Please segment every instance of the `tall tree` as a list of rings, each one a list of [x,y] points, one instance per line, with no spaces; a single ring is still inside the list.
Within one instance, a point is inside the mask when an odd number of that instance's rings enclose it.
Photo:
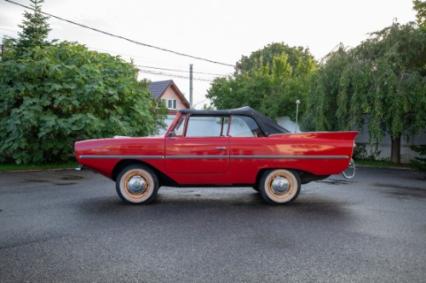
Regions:
[[[414,134],[426,127],[426,67],[426,33],[412,23],[401,25],[395,22],[393,25],[373,34],[370,38],[351,50],[346,51],[345,59],[341,61],[343,65],[338,67],[334,64],[339,58],[339,52],[333,54],[320,69],[314,87],[320,86],[318,91],[312,91],[309,96],[310,102],[308,112],[314,112],[317,106],[316,101],[329,101],[328,108],[324,107],[319,109],[319,117],[325,117],[325,129],[355,129],[361,126],[364,118],[367,119],[370,138],[373,144],[378,144],[387,133],[391,138],[391,162],[400,163],[400,156],[401,138],[403,134]],[[334,70],[334,74],[330,78],[326,75],[329,70]],[[335,111],[329,111],[333,106],[333,101],[337,101]],[[318,124],[316,129],[324,129],[324,125]],[[328,78],[332,81],[327,83]]]
[[[24,20],[20,26],[21,30],[18,35],[17,46],[19,51],[36,46],[42,46],[48,44],[47,38],[50,30],[48,22],[48,17],[44,16],[41,10],[42,4],[44,0],[30,0],[32,9],[31,11],[24,11]]]
[[[310,77],[316,68],[316,63],[309,51],[300,47],[290,47],[282,43],[273,43],[260,50],[255,51],[249,57],[243,56],[237,65],[234,75],[226,78],[220,78],[215,80],[208,91],[207,97],[211,99],[214,105],[219,108],[227,108],[240,107],[246,105],[250,106],[260,111],[273,118],[285,115],[290,116],[294,119],[295,107],[295,103],[298,98],[304,101],[308,88],[308,82]]]
[[[253,52],[248,56],[243,56],[237,63],[235,72],[238,73],[250,72],[251,71],[265,66],[271,69],[273,65],[273,61],[276,56],[286,55],[287,61],[294,70],[302,74],[310,72],[316,66],[316,62],[314,58],[307,48],[299,47],[291,47],[284,43],[272,43],[259,50]]]
[[[413,3],[414,9],[416,12],[416,17],[418,25],[423,28],[426,28],[426,1],[416,0],[414,0]]]
[[[412,24],[401,25],[396,23],[391,26],[373,34],[373,37],[361,44],[355,51],[356,62],[371,72],[368,78],[371,82],[360,81],[369,87],[368,92],[369,112],[370,116],[369,129],[371,136],[378,141],[387,133],[391,136],[391,162],[400,163],[400,154],[401,136],[405,133],[415,133],[426,127],[426,116],[425,112],[426,106],[426,33],[417,28]],[[359,85],[356,81],[352,80],[352,84]]]
[[[336,51],[330,52],[322,61],[317,72],[313,75],[311,80],[307,98],[307,110],[302,120],[303,128],[306,130],[318,130],[322,131],[333,130],[338,130],[338,122],[335,118],[337,110],[337,96],[340,90],[340,82],[341,76],[347,65],[350,57],[345,47],[341,44]]]

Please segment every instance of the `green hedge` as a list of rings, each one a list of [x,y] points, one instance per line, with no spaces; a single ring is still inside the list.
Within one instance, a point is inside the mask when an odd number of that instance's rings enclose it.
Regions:
[[[0,64],[0,162],[25,163],[56,162],[66,161],[72,158],[73,144],[76,140],[124,135],[141,136],[154,133],[163,120],[164,109],[153,100],[147,88],[147,83],[137,81],[138,70],[132,65],[117,57],[88,50],[84,45],[63,42],[42,47],[34,47],[19,55],[12,44],[6,45]]]

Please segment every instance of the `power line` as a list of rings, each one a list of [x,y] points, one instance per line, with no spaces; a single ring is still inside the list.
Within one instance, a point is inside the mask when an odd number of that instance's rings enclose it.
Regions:
[[[143,73],[158,75],[172,77],[187,79],[189,79],[189,76],[186,76],[174,74],[170,73],[160,72],[138,68],[140,72],[141,71]],[[210,82],[214,81],[210,79],[199,78],[193,78],[193,80],[209,82]]]
[[[180,69],[169,68],[159,67],[149,66],[145,65],[141,65],[137,64],[136,66],[138,66],[142,68],[154,69],[168,71],[184,73],[188,73],[188,70]],[[217,76],[226,76],[226,74],[222,74],[205,72],[197,71],[193,71],[194,74],[210,75]]]
[[[152,69],[168,71],[186,73],[189,71],[181,69],[168,68],[149,66],[136,64],[133,66],[136,66],[138,70],[146,73],[158,75],[169,76],[180,78],[190,79],[189,78],[189,76],[185,76],[171,73],[157,72],[158,71],[149,70],[150,68]],[[226,74],[219,74],[203,72],[193,72],[195,73],[209,75],[223,76]],[[213,80],[214,79],[198,78],[194,78],[194,80],[201,81],[212,82]],[[0,36],[4,36],[2,37],[8,36],[0,33]],[[148,70],[146,69],[144,68],[148,68]],[[14,37],[9,37],[12,38]]]
[[[45,12],[40,12],[43,14],[61,21],[64,21],[74,25],[100,33],[113,37],[120,39],[139,45],[159,50],[165,52],[198,60],[225,66],[234,67],[234,64],[225,63],[214,60],[181,52],[145,43],[123,36],[102,30],[83,24],[61,17]],[[10,0],[3,0],[7,2],[27,9],[34,10],[33,8],[23,4]]]
[[[113,51],[96,47],[91,45],[85,45],[90,49],[92,49],[96,51],[109,53],[109,54],[122,57],[127,57],[131,59],[131,60],[136,59],[146,62],[146,58],[141,57],[133,54],[126,53]],[[175,72],[182,73],[188,73],[188,69],[184,69],[165,67],[161,67],[149,65],[139,64],[135,63],[134,65],[144,68],[162,70]],[[233,74],[227,73],[215,73],[200,71],[193,71],[194,74],[208,75],[217,76],[224,76],[231,75]],[[152,64],[156,64],[152,61],[151,62]]]
[[[141,61],[145,61],[146,63],[146,58],[141,57],[137,55],[133,54],[126,53],[113,51],[96,47],[95,46],[91,46],[85,45],[89,48],[98,51],[106,52],[107,53],[117,55],[123,57],[127,57],[133,60],[134,59],[138,59]],[[160,70],[176,72],[181,73],[188,73],[188,69],[183,69],[166,67],[162,67],[149,65],[139,64],[136,63],[135,65],[144,68]],[[193,71],[194,74],[208,75],[217,76],[223,76],[232,75],[229,73],[215,73],[200,71]],[[155,64],[152,60],[151,63]]]
[[[193,105],[193,107],[197,106],[210,100],[211,99],[207,98]]]

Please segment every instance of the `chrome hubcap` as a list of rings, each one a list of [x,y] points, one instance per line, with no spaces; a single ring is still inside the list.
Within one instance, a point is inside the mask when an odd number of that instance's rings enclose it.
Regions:
[[[283,177],[279,176],[278,176],[274,178],[271,185],[273,192],[277,194],[281,194],[286,193],[289,189],[289,183],[287,179]]]
[[[127,184],[128,189],[130,193],[135,193],[133,194],[141,193],[145,190],[146,184],[146,183],[145,179],[140,176],[134,176],[130,178]]]

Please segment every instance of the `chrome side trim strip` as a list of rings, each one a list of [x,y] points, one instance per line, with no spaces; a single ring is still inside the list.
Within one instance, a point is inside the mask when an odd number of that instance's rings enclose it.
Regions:
[[[166,156],[163,158],[168,159],[226,159],[230,156],[226,155],[174,155],[172,156]]]
[[[137,159],[164,159],[164,156],[162,155],[80,155],[80,158],[83,159],[120,159],[124,158]]]
[[[80,159],[120,159],[124,158],[137,159],[192,159],[224,159],[228,158],[228,155],[176,155],[172,156],[154,155],[80,155]],[[350,157],[346,155],[230,155],[229,158],[232,159],[347,159]]]
[[[346,155],[231,155],[230,158],[235,159],[347,159],[350,158]]]

